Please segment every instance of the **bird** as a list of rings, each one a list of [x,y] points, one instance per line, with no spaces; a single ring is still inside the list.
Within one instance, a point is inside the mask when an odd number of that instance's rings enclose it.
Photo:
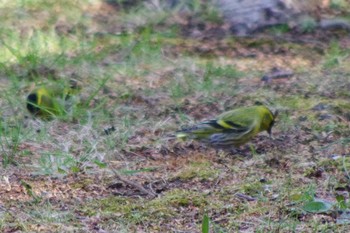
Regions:
[[[49,120],[57,116],[63,116],[66,112],[65,105],[66,107],[66,101],[70,99],[71,95],[74,93],[77,88],[73,82],[69,82],[71,83],[70,87],[64,87],[64,85],[43,85],[38,87],[32,91],[30,93],[27,97],[26,106],[29,112],[35,117],[41,118],[45,120]]]
[[[216,119],[205,121],[190,127],[186,127],[176,132],[176,137],[183,140],[190,139],[198,140],[202,142],[207,143],[216,148],[239,147],[246,143],[259,133],[263,131],[267,131],[271,138],[271,131],[278,113],[277,111],[273,113],[269,108],[263,105],[255,105],[257,106],[243,107],[222,113]]]

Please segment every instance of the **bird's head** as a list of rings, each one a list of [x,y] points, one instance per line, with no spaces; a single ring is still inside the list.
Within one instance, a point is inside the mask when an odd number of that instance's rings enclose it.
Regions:
[[[34,115],[36,115],[40,110],[40,108],[38,106],[38,97],[36,93],[32,93],[28,95],[27,100],[27,106],[26,106],[29,112],[33,114]]]

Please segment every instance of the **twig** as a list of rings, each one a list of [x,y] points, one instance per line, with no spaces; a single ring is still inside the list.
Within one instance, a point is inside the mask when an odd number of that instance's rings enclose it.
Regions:
[[[254,201],[257,199],[250,196],[240,193],[237,193],[236,196],[241,199],[243,199],[249,201]]]
[[[350,31],[350,21],[345,19],[339,18],[336,18],[332,19],[322,19],[319,24],[319,27],[323,29],[329,29],[327,30],[336,29],[343,29],[347,31]]]
[[[241,37],[242,38],[253,39],[264,40],[271,40],[279,42],[288,42],[295,43],[312,44],[317,46],[322,49],[326,48],[327,44],[328,43],[324,43],[316,39],[301,38],[297,38],[289,36],[279,36],[261,35],[246,35]]]
[[[161,180],[157,180],[152,182],[150,182],[149,187],[153,193],[156,193],[154,189],[153,188],[153,184],[158,182],[161,181],[165,184],[162,188],[161,186],[162,190],[165,186],[166,188],[167,181],[166,180],[162,178]]]
[[[130,47],[123,50],[121,54],[119,59],[117,60],[122,61],[123,61],[130,56],[131,53],[134,48],[138,45],[140,41],[136,39],[130,46]]]
[[[265,74],[261,79],[261,81],[265,81],[268,82],[273,79],[277,79],[288,78],[292,77],[294,74],[295,73],[291,71],[287,71],[278,70],[274,71],[268,74]]]
[[[146,189],[139,184],[135,182],[133,182],[124,178],[123,178],[121,174],[115,170],[111,168],[112,171],[116,177],[116,178],[120,180],[126,184],[131,186],[137,189],[143,193],[150,196],[151,198],[155,198],[157,196],[154,192],[146,190]]]

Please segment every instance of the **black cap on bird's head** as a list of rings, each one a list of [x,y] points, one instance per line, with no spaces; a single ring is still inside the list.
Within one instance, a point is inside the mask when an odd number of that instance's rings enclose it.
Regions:
[[[27,106],[26,106],[29,112],[35,115],[36,114],[40,111],[40,109],[37,105],[38,99],[38,97],[36,93],[32,93],[28,95],[27,100]]]

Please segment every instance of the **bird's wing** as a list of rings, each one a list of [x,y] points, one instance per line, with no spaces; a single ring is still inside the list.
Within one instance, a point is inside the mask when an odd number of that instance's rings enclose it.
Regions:
[[[221,119],[217,120],[214,120],[207,123],[216,128],[217,129],[218,129],[224,133],[240,133],[244,132],[249,128],[249,124],[243,124],[232,121],[230,120]]]
[[[254,132],[256,131],[257,123],[253,122],[253,123],[247,126],[242,126],[236,125],[231,129],[227,129],[224,131],[220,133],[215,133],[211,135],[209,140],[212,145],[219,147],[225,147],[235,145],[233,146],[238,146],[242,145],[248,141],[254,136]]]
[[[177,137],[182,138],[186,138],[186,137],[190,138],[203,139],[208,139],[211,135],[215,134],[219,134],[221,133],[226,134],[230,133],[237,134],[241,134],[249,130],[247,127],[242,124],[239,124],[229,120],[219,119],[215,120],[209,120],[188,128],[184,128],[178,131],[177,132]]]

